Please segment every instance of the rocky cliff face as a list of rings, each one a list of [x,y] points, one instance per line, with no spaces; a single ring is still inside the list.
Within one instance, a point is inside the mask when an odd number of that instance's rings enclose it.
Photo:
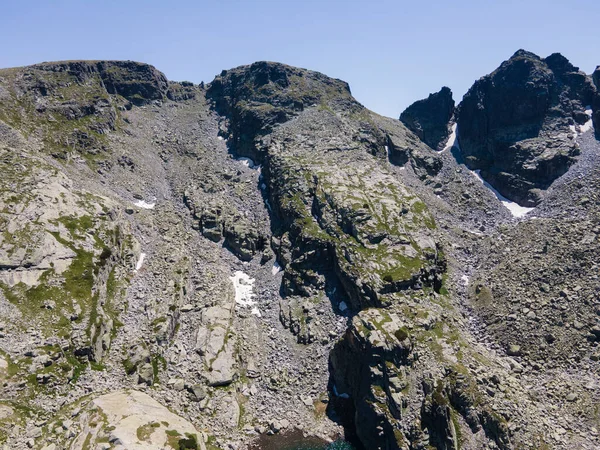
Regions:
[[[587,110],[592,103],[596,90],[590,78],[571,64],[561,54],[554,54],[544,59],[521,49],[495,71],[477,81],[468,92],[461,103],[457,117],[461,152],[469,168],[481,171],[483,178],[490,182],[500,193],[523,206],[533,206],[540,202],[543,191],[573,164],[579,152],[577,137],[579,130],[589,119]]]
[[[450,129],[449,124],[454,114],[455,104],[453,99],[451,90],[447,87],[443,87],[439,92],[431,94],[427,99],[417,101],[411,105],[401,113],[400,120],[424,142],[434,150],[442,150],[446,141],[450,134]]]
[[[0,70],[0,185],[0,375],[5,391],[0,403],[0,442],[7,448],[207,448],[248,448],[259,434],[278,436],[294,428],[330,440],[345,436],[359,449],[595,448],[599,445],[596,418],[599,328],[595,254],[599,144],[588,128],[586,105],[596,111],[597,92],[591,81],[558,54],[542,59],[520,51],[497,71],[477,82],[458,108],[460,145],[467,167],[446,150],[454,104],[447,88],[408,108],[400,121],[378,116],[355,101],[346,82],[278,63],[262,62],[221,72],[208,86],[170,82],[152,66],[131,62],[62,62]],[[525,204],[538,203],[535,216],[517,219],[469,169],[476,169],[505,195],[520,191]],[[573,140],[562,132],[572,126],[579,136]],[[510,188],[496,182],[510,178]]]
[[[600,66],[597,66],[593,74],[593,80],[596,87],[596,94],[594,98],[592,106],[593,114],[592,119],[593,117],[593,122],[595,131],[597,136],[599,135],[600,125]]]

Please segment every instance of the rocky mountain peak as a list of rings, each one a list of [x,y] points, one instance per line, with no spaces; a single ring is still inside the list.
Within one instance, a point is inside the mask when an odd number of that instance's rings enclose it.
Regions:
[[[575,161],[579,152],[576,140],[576,128],[583,125],[590,119],[585,107],[591,104],[596,91],[590,77],[573,66],[561,54],[554,54],[545,59],[520,49],[508,60],[502,63],[495,71],[475,82],[460,104],[457,119],[462,153],[468,166],[472,169],[481,170],[482,175],[504,196],[522,205],[531,206],[539,202],[543,192],[556,178],[565,173]]]
[[[309,106],[336,97],[347,97],[351,95],[349,86],[346,82],[331,78],[318,72],[298,68],[275,62],[260,61],[249,65],[223,71],[209,84],[208,95],[212,98],[233,101],[245,101],[258,102],[276,107],[289,107],[301,109],[305,106]],[[218,102],[217,109],[223,106]]]
[[[232,145],[239,154],[261,161],[262,156],[257,152],[255,139],[268,133],[275,125],[283,123],[298,115],[306,107],[315,106],[330,110],[353,108],[363,108],[353,98],[347,83],[316,72],[298,68],[279,63],[263,61],[221,72],[208,86],[207,97],[214,102],[215,109],[221,114],[230,118]]]
[[[596,136],[600,139],[600,66],[597,66],[592,76],[594,83],[596,87],[596,94],[593,99],[592,107],[593,115],[592,115]]]
[[[532,52],[528,51],[524,49],[519,49],[508,59],[511,60],[522,58],[529,59],[540,60],[540,57]]]
[[[579,68],[572,65],[566,57],[559,53],[554,53],[543,59],[544,61],[554,73],[560,74],[564,74],[568,72],[578,72]]]
[[[443,86],[439,92],[430,94],[427,99],[420,100],[413,103],[402,112],[399,119],[424,142],[430,147],[435,150],[441,150],[450,133],[449,123],[453,116],[455,105],[450,88]]]

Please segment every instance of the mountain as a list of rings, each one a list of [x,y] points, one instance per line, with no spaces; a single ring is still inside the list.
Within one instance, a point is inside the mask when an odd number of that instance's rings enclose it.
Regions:
[[[469,168],[482,170],[483,176],[505,196],[524,206],[534,206],[539,203],[542,193],[575,162],[580,152],[576,139],[579,129],[589,121],[597,91],[591,78],[569,63],[565,57],[555,53],[544,59],[524,50],[520,50],[491,74],[477,81],[467,93],[460,106],[457,121],[460,132],[461,152]]]
[[[431,94],[427,99],[419,100],[408,107],[400,116],[400,120],[424,142],[435,150],[442,150],[445,142],[451,133],[449,125],[454,114],[455,106],[451,90],[447,87],[443,87],[439,92]]]
[[[600,100],[599,71],[588,77],[557,53],[544,59],[521,50],[491,74],[477,81],[457,106],[448,87],[410,106],[397,120],[376,115],[354,99],[347,83],[319,73],[268,61],[223,71],[206,85],[171,81],[151,65],[127,61],[64,61],[0,70],[0,221],[0,376],[4,387],[0,402],[0,441],[6,449],[162,449],[289,448],[298,433],[307,435],[304,445],[341,439],[358,449],[441,449],[598,448],[600,311],[598,173]]]

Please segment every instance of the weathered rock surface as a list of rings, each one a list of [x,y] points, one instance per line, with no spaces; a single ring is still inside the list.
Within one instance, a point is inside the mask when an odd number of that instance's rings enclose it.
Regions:
[[[427,99],[419,100],[412,104],[403,111],[400,116],[400,120],[424,142],[430,147],[435,150],[442,150],[447,139],[450,134],[450,122],[454,114],[455,104],[453,99],[451,90],[447,87],[443,87],[439,92],[430,94]]]
[[[520,49],[492,73],[476,81],[464,97],[458,109],[457,119],[461,152],[468,167],[473,170],[481,170],[482,176],[504,196],[524,206],[534,206],[539,202],[545,189],[574,163],[580,149],[576,139],[578,128],[590,119],[585,110],[592,103],[596,90],[590,77],[572,65],[561,54],[554,54],[544,59]]]
[[[82,431],[74,440],[69,448],[76,450],[82,450],[94,446],[101,446],[103,442],[109,444],[111,448],[120,449],[138,449],[143,450],[180,449],[185,448],[202,450],[206,449],[202,435],[190,422],[174,414],[147,394],[137,391],[122,391],[103,395],[93,399],[90,403],[90,408],[81,413],[79,423]]]
[[[278,124],[284,123],[303,111],[305,107],[316,106],[325,107],[331,101],[353,107],[358,105],[351,96],[348,84],[340,80],[336,80],[319,73],[296,68],[277,63],[265,62],[257,62],[251,65],[224,71],[212,81],[207,91],[207,97],[215,102],[215,107],[218,112],[229,119],[230,144],[239,155],[249,157],[258,162],[263,162],[264,153],[256,146],[256,138],[267,134]]]
[[[167,94],[168,82],[165,76],[151,65],[130,61],[101,61],[95,62],[74,61],[70,62],[46,63],[31,66],[31,69],[52,72],[59,76],[63,75],[76,78],[79,83],[93,82],[95,77],[99,77],[102,82],[107,93],[119,95],[137,105],[142,105],[154,100],[163,100]],[[46,77],[39,75],[38,82],[38,87],[43,96],[48,95]]]

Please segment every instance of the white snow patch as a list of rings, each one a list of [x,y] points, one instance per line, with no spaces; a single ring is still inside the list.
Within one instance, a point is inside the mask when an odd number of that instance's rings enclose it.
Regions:
[[[278,273],[282,270],[281,266],[279,265],[277,261],[274,261],[271,271],[272,273],[272,275],[276,275]]]
[[[341,312],[343,312],[347,310],[348,309],[347,304],[343,301],[341,301],[339,305],[339,308]]]
[[[265,183],[261,183],[260,187],[262,191],[266,190],[266,186]]]
[[[458,133],[457,129],[457,125],[458,124],[454,123],[451,129],[451,133],[446,144],[446,145],[442,151],[442,152],[450,149],[454,147],[460,148],[457,139]]]
[[[589,116],[589,120],[587,122],[580,126],[580,133],[584,133],[592,129],[593,129],[592,115],[593,111],[592,112],[591,106],[586,106],[586,108],[585,113]]]
[[[484,233],[478,231],[470,230],[465,230],[468,232],[474,235],[479,236],[484,236]]]
[[[146,202],[143,200],[139,200],[134,203],[135,206],[145,209],[154,209],[154,208],[156,204],[155,202],[153,203]]]
[[[385,149],[386,155],[389,161],[389,156],[390,156],[389,152],[389,148],[386,144]]]
[[[463,281],[464,286],[468,286],[470,278],[466,275],[462,275],[461,278],[462,283]]]
[[[573,134],[575,138],[578,136],[577,129],[576,131],[576,126],[574,125],[569,125],[569,128],[570,130]]]
[[[591,106],[586,106],[585,113],[589,116],[589,120],[582,125],[570,125],[569,128],[573,134],[575,139],[579,135],[584,133],[592,129],[593,129],[592,115],[592,111]]]
[[[505,197],[501,194],[487,182],[484,180],[480,174],[480,170],[474,170],[476,171],[471,171],[477,178],[479,180],[483,183],[485,187],[489,189],[497,198],[511,213],[515,217],[522,217],[531,211],[536,208],[528,207],[524,207],[519,205],[515,202],[511,201]]]
[[[234,276],[228,278],[233,282],[235,293],[235,301],[237,305],[244,307],[248,307],[252,308],[251,313],[261,318],[260,310],[256,307],[257,302],[252,299],[256,296],[253,292],[253,287],[255,279],[249,277],[248,275],[241,271],[236,271]]]
[[[221,136],[218,136],[217,139],[222,141],[223,140],[225,139]]]
[[[135,272],[139,271],[140,270],[147,255],[146,254],[146,253],[141,252],[138,260],[136,264]]]
[[[280,271],[281,273],[281,267],[277,261],[274,261],[273,263],[273,267],[271,267],[271,272],[273,275],[277,275]]]
[[[235,159],[239,161],[247,167],[253,169],[251,168],[255,168],[255,164],[253,160],[249,158],[245,157],[239,157]]]
[[[584,133],[592,129],[593,129],[593,123],[591,119],[589,119],[586,123],[580,126],[580,133]]]

